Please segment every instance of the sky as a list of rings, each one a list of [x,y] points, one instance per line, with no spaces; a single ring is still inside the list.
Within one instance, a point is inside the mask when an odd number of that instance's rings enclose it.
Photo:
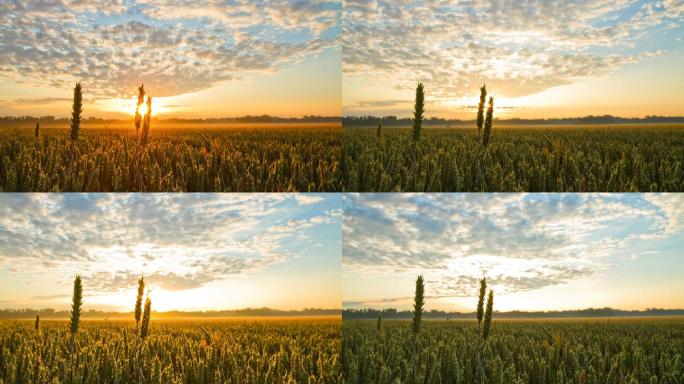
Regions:
[[[642,310],[648,308],[684,308],[684,194],[482,194],[348,194],[344,196],[342,268],[343,308],[393,308],[404,310],[411,308],[417,275],[425,276],[425,309],[472,312],[476,309],[480,278],[486,277],[495,295],[495,310],[561,310],[608,307],[629,310]]]
[[[214,310],[265,307],[280,309],[341,308],[341,196],[334,194],[27,194],[0,194],[0,308],[68,309],[75,275],[83,275],[84,310],[131,311],[134,306],[138,279],[143,275],[151,294],[154,310]]]
[[[426,98],[426,117],[475,119],[480,87],[484,82],[495,99],[495,118],[541,118],[612,114],[627,117],[642,117],[648,115],[684,115],[684,12],[684,0],[647,1],[643,0],[594,1],[590,0],[549,1],[485,0],[481,1],[345,0],[342,13],[343,83],[343,115],[348,116],[370,115],[407,117],[411,115],[417,82],[424,82]]]
[[[285,117],[300,117],[304,115],[339,116],[341,101],[340,1],[313,2],[290,0],[257,1],[245,0],[220,0],[209,2],[185,0],[37,0],[15,1],[0,1],[0,115],[67,116],[70,112],[74,84],[80,80],[84,89],[84,117],[125,118],[134,115],[138,87],[142,82],[153,99],[153,116],[196,118],[270,114]]]

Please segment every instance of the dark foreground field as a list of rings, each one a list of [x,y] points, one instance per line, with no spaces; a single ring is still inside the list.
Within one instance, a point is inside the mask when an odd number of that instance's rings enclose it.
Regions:
[[[425,321],[418,339],[416,383],[587,383],[599,384],[654,383],[684,383],[684,318],[647,318],[643,319],[584,319],[562,320],[496,321],[492,322],[492,334],[486,342],[480,343],[477,333],[477,323],[468,321]],[[343,320],[343,367],[346,383],[410,383],[412,370],[412,337],[410,321],[383,321],[382,329],[378,332],[376,321],[356,320]]]
[[[39,137],[35,139],[33,128],[0,128],[0,191],[75,191],[79,192],[142,191],[149,192],[162,191],[252,192],[339,191],[340,127],[333,124],[320,124],[292,125],[280,124],[271,127],[231,126],[184,127],[165,127],[150,131],[149,143],[142,147],[135,138],[135,131],[127,129],[84,128],[73,149],[67,128],[41,128]]]
[[[153,321],[150,326],[150,335],[144,340],[137,336],[134,322],[84,321],[75,339],[74,353],[70,353],[71,339],[68,321],[44,321],[37,333],[32,321],[0,321],[0,383],[263,383],[341,383],[340,348],[340,320],[307,318],[294,320],[249,320]]]
[[[494,127],[490,145],[478,156],[477,132],[475,128],[424,128],[417,149],[417,163],[413,164],[413,143],[409,128],[383,128],[380,140],[375,128],[344,128],[341,167],[342,183],[345,191],[561,191],[584,192],[667,191],[671,192],[684,191],[684,126],[680,124],[661,124],[663,125],[577,126]]]

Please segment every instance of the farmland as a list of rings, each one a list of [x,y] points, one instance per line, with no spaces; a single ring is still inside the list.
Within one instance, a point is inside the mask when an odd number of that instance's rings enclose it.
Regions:
[[[684,318],[633,318],[626,319],[514,320],[510,321],[494,320],[490,337],[483,343],[477,334],[477,323],[473,321],[425,321],[418,343],[416,382],[423,383],[602,383],[684,383]],[[411,382],[412,334],[410,321],[383,321],[381,329],[371,320],[343,320],[343,369],[347,383],[382,383]]]
[[[0,321],[0,383],[46,383],[50,382],[99,383],[296,383],[340,383],[340,319],[299,318],[294,319],[169,320],[151,321],[149,335],[144,340],[136,336],[135,323],[131,321],[84,321],[75,339],[74,354],[70,358],[71,338],[68,321],[43,321],[37,332],[32,321]]]
[[[478,147],[477,128],[426,128],[418,141],[415,167],[413,160],[413,142],[410,129],[382,127],[380,138],[375,128],[344,128],[342,136],[341,182],[345,191],[419,191],[431,192],[444,191],[488,191],[571,192],[684,191],[684,126],[677,124],[626,125],[565,126],[538,126],[528,127],[495,125],[489,144],[484,150]]]
[[[0,191],[152,192],[161,191],[252,192],[339,191],[339,162],[341,147],[339,124],[329,123],[312,124],[232,125],[199,125],[157,126],[149,132],[149,139],[144,146],[136,138],[135,130],[84,126],[77,141],[70,140],[68,128],[60,127],[41,128],[37,138],[32,128],[0,128]]]

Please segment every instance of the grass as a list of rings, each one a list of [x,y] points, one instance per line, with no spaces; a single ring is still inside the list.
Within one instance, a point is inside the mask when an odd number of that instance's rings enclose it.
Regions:
[[[418,366],[417,383],[471,383],[483,380],[487,383],[659,383],[684,383],[684,318],[674,318],[609,319],[516,320],[500,321],[494,318],[491,336],[483,345],[477,337],[477,321],[424,321],[418,349]],[[377,332],[375,320],[343,320],[343,367],[346,383],[383,383],[410,382],[412,345],[411,324],[408,320],[383,321],[383,332]]]
[[[178,126],[168,125],[151,130],[148,144],[143,147],[136,141],[134,130],[115,127],[108,128],[82,127],[77,144],[72,148],[67,129],[43,126],[38,141],[33,136],[33,130],[28,128],[0,128],[0,191],[21,192],[25,191],[128,192],[184,191],[225,192],[315,192],[339,190],[339,162],[341,146],[339,125],[330,124],[210,125],[203,126],[186,124]]]
[[[418,161],[414,172],[411,134],[408,128],[383,128],[383,137],[378,141],[375,128],[343,128],[341,169],[342,184],[345,191],[376,192],[406,191],[445,192],[507,191],[512,192],[571,192],[684,191],[684,124],[555,126],[500,126],[495,124],[492,134],[492,141],[478,163],[476,129],[463,127],[449,128],[432,127],[424,129],[418,148]]]
[[[141,381],[148,383],[341,383],[340,354],[340,320],[308,318],[295,319],[248,319],[187,321],[182,319],[170,320],[152,320],[148,337],[144,341],[135,336],[135,321],[83,321],[76,339],[76,355],[70,359],[68,322],[59,320],[41,321],[41,333],[37,336],[32,321],[0,321],[0,383],[76,382],[81,383],[124,383]],[[74,376],[69,378],[71,365],[74,364]]]

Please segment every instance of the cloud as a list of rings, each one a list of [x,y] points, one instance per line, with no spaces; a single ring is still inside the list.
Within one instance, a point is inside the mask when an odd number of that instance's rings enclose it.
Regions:
[[[644,199],[657,208],[663,214],[659,216],[659,222],[665,230],[665,234],[673,234],[682,231],[684,228],[684,198],[680,194],[672,193],[666,193],[664,194],[645,194]]]
[[[68,285],[75,274],[82,274],[93,292],[108,292],[133,286],[142,273],[151,284],[167,290],[181,290],[195,288],[230,277],[251,276],[267,268],[293,260],[310,246],[300,242],[303,238],[329,227],[339,226],[340,218],[326,213],[324,209],[298,202],[292,195],[284,194],[52,194],[2,194],[0,198],[0,269],[6,268],[14,273],[44,278],[53,277],[61,284]],[[327,201],[324,196],[312,195],[322,202]]]
[[[356,103],[353,107],[365,108],[386,107],[395,107],[403,105],[408,105],[412,103],[410,100],[370,100],[368,101],[360,101]]]
[[[0,77],[23,86],[57,88],[66,92],[78,81],[83,82],[86,98],[120,98],[135,94],[137,86],[143,81],[153,96],[170,96],[203,90],[223,81],[239,78],[247,73],[279,71],[287,63],[298,62],[336,45],[336,33],[329,33],[339,26],[340,4],[333,2],[266,1],[220,1],[209,4],[180,0],[150,1],[46,1],[29,0],[20,2],[1,2],[0,7]]]
[[[30,105],[43,105],[59,103],[67,102],[71,102],[73,99],[65,98],[61,98],[47,97],[45,98],[19,98],[12,101],[11,104],[16,105],[23,105],[21,106]]]
[[[609,3],[597,1],[577,1],[554,2],[539,0],[527,2],[523,5],[514,0],[462,1],[403,1],[377,0],[371,1],[345,0],[342,18],[343,76],[347,79],[363,79],[364,84],[387,86],[410,93],[418,80],[426,82],[426,95],[436,102],[474,96],[482,82],[486,82],[490,90],[508,97],[529,95],[560,85],[569,84],[579,79],[602,77],[629,63],[635,63],[660,55],[663,51],[631,48],[647,29],[682,20],[681,2],[672,1],[645,4],[634,11],[635,1],[621,0]]]
[[[481,277],[486,274],[492,287],[500,293],[521,292],[569,282],[591,276],[608,267],[619,252],[628,250],[633,241],[640,238],[658,240],[684,231],[684,199],[678,195],[529,194],[384,194],[349,194],[344,197],[344,211],[342,227],[343,243],[343,269],[347,272],[380,279],[425,274],[432,294],[446,297],[474,295]]]
[[[306,205],[315,204],[320,202],[324,200],[322,196],[320,196],[312,195],[299,193],[295,195],[295,197],[296,201],[300,204]]]

